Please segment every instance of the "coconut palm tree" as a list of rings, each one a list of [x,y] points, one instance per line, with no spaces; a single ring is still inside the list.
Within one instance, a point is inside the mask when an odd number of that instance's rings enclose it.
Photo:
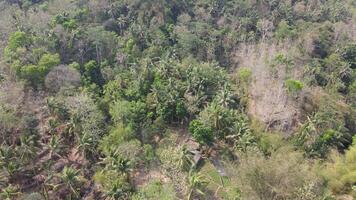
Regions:
[[[121,156],[117,155],[117,152],[113,152],[112,155],[107,156],[104,158],[101,159],[103,160],[99,163],[102,164],[104,164],[106,169],[110,170],[113,169],[117,171],[118,172],[126,173],[130,171],[131,169],[131,165],[130,160],[122,158]]]
[[[73,194],[75,198],[79,196],[78,190],[78,186],[80,183],[81,182],[80,171],[72,167],[68,167],[66,166],[58,176],[61,180],[62,181],[62,185],[68,189],[72,192],[70,195],[71,198]]]

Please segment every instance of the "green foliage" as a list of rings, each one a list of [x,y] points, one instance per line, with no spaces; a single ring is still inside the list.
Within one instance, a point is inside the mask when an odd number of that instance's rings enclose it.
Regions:
[[[240,80],[246,83],[250,80],[252,73],[252,71],[250,69],[246,68],[241,68],[240,70],[239,68],[238,75]]]
[[[312,56],[320,58],[324,58],[330,53],[333,43],[334,33],[335,35],[333,26],[329,23],[325,23],[316,30],[316,34],[317,34],[313,41],[314,48],[312,52]]]
[[[355,142],[345,153],[345,155],[335,154],[332,156],[333,161],[327,164],[326,168],[323,172],[323,176],[326,178],[328,186],[331,191],[336,194],[352,193],[354,185],[356,184],[356,147]]]
[[[272,134],[268,133],[269,134],[264,133],[258,137],[258,147],[261,152],[265,155],[268,156],[270,155],[279,149],[286,144],[283,140],[281,136],[276,134]]]
[[[114,199],[127,198],[129,194],[132,190],[131,186],[128,181],[128,178],[126,174],[121,174],[113,170],[102,170],[95,173],[94,178],[95,183],[99,186],[100,191],[104,192],[103,193],[103,198],[112,199]]]
[[[105,131],[105,127],[104,116],[95,103],[87,94],[83,93],[75,96],[65,98],[65,105],[68,111],[70,117],[68,125],[68,132],[71,134],[76,136],[76,140],[78,144],[81,148],[80,149],[85,156],[90,156],[96,153],[96,147],[98,144],[100,139]]]
[[[343,21],[348,20],[346,19],[350,17],[350,12],[352,12],[351,10],[347,8],[348,5],[343,3],[343,2],[337,0],[333,0],[325,3],[321,8],[324,17],[325,17],[330,21],[335,22],[339,21]]]
[[[322,60],[316,61],[312,63],[307,69],[311,84],[316,84],[325,88],[331,93],[334,94],[338,93],[345,94],[349,93],[348,87],[352,84],[352,80],[354,79],[354,74],[351,67],[351,63],[350,63],[337,53],[333,53],[327,57]]]
[[[102,74],[99,66],[96,62],[96,61],[93,60],[88,62],[84,65],[83,71],[84,81],[87,86],[88,86],[93,83],[101,87],[102,86],[104,85],[104,81],[105,81],[102,76]]]
[[[18,191],[40,192],[47,199],[177,199],[187,195],[189,199],[291,199],[316,200],[323,199],[322,183],[312,170],[312,159],[319,158],[327,159],[331,148],[342,151],[348,148],[355,131],[355,47],[352,32],[347,31],[355,22],[354,2],[350,0],[277,1],[213,0],[180,1],[174,0],[123,0],[119,1],[107,0],[7,0],[1,4],[0,20],[1,40],[0,48],[4,49],[0,66],[0,190],[1,199],[19,199]],[[346,154],[327,166],[328,175],[324,176],[330,190],[335,194],[351,194],[355,187],[352,162],[347,161],[353,146]],[[280,86],[284,79],[285,89],[296,98],[289,98],[285,106],[301,104],[297,111],[298,115],[288,115],[289,108],[264,117],[263,111],[271,109],[258,107],[260,95],[267,98],[271,91],[255,88],[271,83]],[[265,122],[288,124],[289,131],[301,124],[296,133],[267,134],[267,127],[256,128],[252,122],[252,116],[262,116]],[[204,166],[188,173],[194,156],[185,141],[192,138],[199,142]],[[218,159],[227,170],[227,177],[222,178],[209,160]],[[271,74],[257,70],[263,60],[271,57]],[[21,88],[21,95],[13,85],[18,82],[25,82],[27,87]],[[161,181],[146,181],[147,177],[156,176],[156,172]],[[282,138],[281,134],[293,135],[290,140]],[[308,91],[320,91],[321,94],[309,95]],[[299,82],[290,77],[304,77]],[[290,147],[289,142],[295,143],[296,147]],[[244,64],[251,68],[240,68]],[[238,157],[239,165],[234,161]]]
[[[109,155],[114,152],[119,145],[126,141],[128,141],[134,138],[134,135],[132,131],[129,127],[125,127],[121,124],[118,124],[118,125],[112,128],[108,135],[104,136],[101,140],[100,143],[99,148],[105,155]]]
[[[45,71],[47,72],[53,67],[57,65],[59,65],[60,61],[59,55],[57,54],[47,54],[49,53],[42,55],[41,59],[39,60],[38,65],[39,67],[44,68]]]
[[[63,120],[68,120],[70,116],[69,115],[69,111],[66,107],[62,99],[58,98],[51,97],[47,99],[47,105],[49,109],[49,112],[54,116],[60,120],[65,121]]]
[[[286,55],[283,53],[280,52],[276,54],[272,60],[271,65],[272,68],[276,68],[280,66],[282,66],[286,67],[287,70],[291,68],[294,64],[293,60],[287,55]]]
[[[17,49],[21,47],[27,47],[32,44],[32,40],[31,38],[27,33],[19,31],[15,31],[17,32],[12,33],[9,38],[8,43],[8,45],[6,49],[5,48],[5,54],[7,54],[6,52],[10,53],[8,52],[11,52],[9,51],[16,52]]]
[[[356,67],[356,43],[351,43],[353,44],[349,44],[342,49],[341,54],[342,58],[346,60],[350,65],[352,69],[355,69]]]
[[[52,20],[52,25],[59,24],[61,24],[67,31],[71,31],[77,28],[78,26],[77,21],[75,19],[71,18],[67,12],[63,12],[63,13],[55,15]]]
[[[352,133],[348,128],[349,110],[341,105],[333,102],[332,98],[326,100],[324,95],[321,102],[319,102],[319,107],[315,114],[307,118],[306,122],[302,126],[298,134],[297,133],[294,141],[298,146],[302,146],[306,152],[310,156],[325,157],[329,151],[331,147],[337,147],[341,149],[347,147],[351,142]]]
[[[238,170],[233,168],[237,166],[232,166],[232,170],[237,171],[237,185],[242,191],[242,199],[246,198],[261,199],[272,199],[278,196],[279,198],[286,199],[297,199],[297,196],[302,199],[306,199],[310,200],[314,198],[308,198],[308,194],[317,199],[323,199],[323,192],[320,185],[321,181],[316,175],[311,166],[304,159],[302,153],[296,152],[289,146],[285,146],[273,152],[267,159],[254,151],[248,152],[246,156],[241,158]],[[312,187],[310,192],[301,193],[300,191],[308,185]]]
[[[214,136],[218,138],[223,139],[227,136],[233,132],[232,126],[233,128],[236,121],[237,123],[238,121],[238,111],[229,108],[222,105],[215,101],[211,103],[200,113],[199,118],[204,124],[210,126],[214,132]]]
[[[106,60],[112,62],[116,54],[118,47],[118,40],[117,35],[113,32],[107,31],[103,28],[105,27],[98,26],[100,27],[91,27],[87,30],[88,38],[91,42],[92,46],[96,49],[96,60],[99,64],[100,63]]]
[[[60,63],[59,55],[57,54],[44,54],[39,61],[37,65],[28,65],[21,67],[20,71],[19,72],[21,77],[28,81],[30,85],[35,86],[41,84],[43,84],[45,75],[49,72],[51,68],[52,68]]]
[[[198,196],[196,195],[203,196],[204,196],[204,189],[206,188],[207,182],[205,179],[205,178],[201,173],[193,171],[190,171],[188,177],[188,185],[189,189],[188,200],[191,200],[193,196]]]
[[[232,133],[225,137],[225,140],[229,143],[233,143],[236,148],[237,149],[243,152],[245,152],[250,148],[254,148],[256,145],[257,139],[255,135],[253,133],[250,127],[250,124],[248,120],[247,116],[242,115],[235,119],[238,120],[234,122]]]
[[[128,39],[125,44],[124,48],[124,52],[129,53],[127,54],[131,54],[133,50],[134,45],[135,43],[133,39]]]
[[[146,120],[147,112],[146,108],[146,104],[143,102],[137,101],[139,102],[131,101],[133,102],[125,101],[118,101],[114,103],[110,109],[110,113],[112,117],[115,122],[120,123],[120,122],[126,124],[132,128],[136,131],[140,129],[144,124]]]
[[[289,25],[287,21],[283,20],[280,22],[279,23],[277,29],[275,32],[275,37],[279,40],[283,40],[288,38],[292,38],[296,36],[296,31],[294,27]]]
[[[142,158],[149,163],[149,162],[154,160],[156,158],[155,153],[155,151],[153,147],[151,146],[153,145],[148,144],[144,144],[143,147],[143,153]]]
[[[296,94],[302,90],[304,86],[305,85],[301,82],[297,80],[289,79],[285,81],[285,83],[287,90],[290,94]]]
[[[135,200],[153,200],[157,199],[168,200],[172,200],[176,198],[175,193],[175,191],[173,185],[169,184],[166,184],[156,180],[152,180],[144,187],[138,191],[138,194],[134,195],[133,198]]]
[[[58,174],[58,177],[61,179],[63,186],[67,188],[70,192],[68,195],[69,197],[70,198],[79,196],[79,188],[82,181],[79,172],[80,174],[80,171],[74,168],[70,167],[64,167],[64,168],[60,174]]]
[[[211,144],[214,139],[213,133],[212,129],[208,126],[207,126],[200,121],[198,120],[194,120],[190,122],[189,126],[189,130],[195,140],[201,144]]]

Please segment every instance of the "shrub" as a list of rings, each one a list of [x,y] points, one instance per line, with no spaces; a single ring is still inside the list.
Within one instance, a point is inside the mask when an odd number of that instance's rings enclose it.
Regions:
[[[159,181],[155,180],[152,180],[143,188],[139,190],[138,194],[137,194],[132,198],[135,200],[154,200],[158,199],[163,200],[172,200],[176,199],[175,195],[175,191],[173,185],[169,184],[163,184]]]
[[[352,69],[355,69],[356,67],[356,43],[351,43],[353,44],[350,44],[343,48],[341,54],[342,58],[347,61],[350,65]]]
[[[313,45],[314,47],[311,53],[312,56],[319,58],[324,58],[328,56],[328,55],[331,51],[332,46],[334,43],[334,34],[335,34],[333,26],[329,23],[325,23],[316,30],[316,36],[313,37]]]
[[[14,114],[16,114],[14,111],[6,109],[5,107],[0,104],[0,137],[2,141],[7,141],[8,137],[11,137],[11,134],[12,130],[16,128],[20,125],[18,117]]]
[[[6,51],[7,52],[9,53],[10,51],[14,52],[20,47],[24,47],[29,46],[32,42],[32,38],[26,33],[24,32],[19,31],[12,33],[9,38],[8,44],[5,50],[5,55],[6,53],[7,55]]]
[[[189,126],[189,130],[195,140],[201,144],[209,144],[213,141],[214,137],[213,138],[213,133],[212,129],[201,122],[201,121],[198,120],[194,120],[190,122]]]
[[[143,147],[143,159],[148,162],[149,162],[155,159],[155,152],[152,146],[153,145],[148,144],[144,144]]]
[[[316,175],[312,169],[312,166],[305,161],[302,153],[294,151],[290,146],[284,146],[271,154],[268,158],[254,151],[248,152],[246,156],[241,158],[238,170],[233,166],[231,173],[238,173],[238,186],[242,191],[242,199],[298,199],[319,200],[323,199],[323,192],[321,186],[321,180]],[[309,190],[312,194],[310,196],[318,198],[307,198],[308,193],[304,193],[299,192],[307,185],[311,185],[313,187]]]
[[[88,62],[84,65],[84,74],[83,72],[84,77],[84,81],[86,85],[90,85],[90,84],[94,83],[99,86],[103,86],[105,82],[105,81],[103,77],[99,66],[96,62],[96,61],[93,60]]]
[[[239,68],[238,75],[240,80],[246,83],[250,80],[252,73],[252,71],[250,69],[246,68],[241,68],[240,70]]]
[[[289,79],[285,81],[285,85],[287,89],[288,93],[292,94],[296,94],[302,90],[304,86],[305,85],[301,82],[297,80]]]
[[[122,123],[127,124],[127,125],[132,127],[134,131],[138,131],[143,125],[146,122],[147,112],[146,104],[144,102],[138,101],[137,102],[133,101],[127,101],[123,100],[121,101],[116,101],[110,108],[110,113],[114,121],[118,123]]]
[[[296,37],[296,32],[295,28],[289,25],[287,21],[283,20],[278,24],[277,30],[275,32],[275,37],[279,40],[281,40],[294,37],[295,35]]]
[[[236,110],[225,107],[216,101],[215,100],[207,106],[204,110],[200,112],[199,116],[199,120],[206,125],[209,125],[214,132],[214,136],[221,139],[225,138],[228,135],[232,133],[232,128],[234,125],[238,120],[239,114]]]
[[[26,65],[19,68],[20,76],[23,78],[27,81],[28,81],[31,86],[35,87],[41,84],[43,84],[46,74],[50,71],[50,69],[54,67],[60,63],[60,59],[58,54],[43,54],[37,65]]]
[[[43,55],[42,56],[38,63],[38,66],[43,68],[44,70],[48,72],[52,67],[56,66],[60,63],[60,59],[59,54],[53,54],[47,53]]]
[[[351,193],[356,183],[356,139],[353,145],[346,151],[345,155],[342,155],[335,153],[332,156],[332,162],[327,164],[325,169],[323,172],[323,176],[326,178],[329,189],[335,194],[344,194]]]
[[[352,109],[346,106],[335,101],[332,96],[324,95],[320,97],[320,101],[316,102],[318,106],[318,108],[313,115],[309,116],[306,121],[301,127],[301,129],[297,135],[296,133],[296,144],[303,147],[308,155],[311,156],[325,157],[331,147],[336,147],[340,149],[343,149],[348,146],[353,142],[351,140],[353,133],[348,129],[354,127],[352,123],[353,119],[348,117],[353,116]],[[347,124],[351,122],[351,125]]]
[[[111,199],[126,199],[131,191],[133,189],[128,181],[128,178],[126,174],[121,174],[113,170],[102,170],[97,172],[96,172],[94,176],[94,180],[96,184],[103,193],[104,198]]]
[[[99,149],[106,155],[110,155],[110,153],[114,152],[119,145],[124,142],[134,138],[134,135],[132,131],[129,127],[124,127],[123,124],[119,124],[112,128],[108,135],[104,136],[101,140],[100,142]]]

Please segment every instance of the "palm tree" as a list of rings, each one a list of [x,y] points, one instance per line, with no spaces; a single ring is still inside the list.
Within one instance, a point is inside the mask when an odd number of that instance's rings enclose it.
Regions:
[[[78,184],[82,181],[79,179],[81,179],[79,175],[80,171],[71,167],[68,167],[66,166],[59,175],[58,175],[62,182],[62,186],[63,185],[67,188],[73,193],[75,197],[77,197],[79,196],[78,189]]]
[[[188,200],[190,200],[193,194],[197,193],[201,195],[205,195],[204,190],[206,188],[207,182],[202,174],[193,170],[192,169],[189,173],[188,180],[188,185],[189,189]]]
[[[86,159],[87,153],[91,153],[95,152],[95,145],[92,143],[94,143],[94,139],[91,135],[87,133],[82,133],[84,134],[77,134],[78,146],[78,147],[79,150]]]
[[[36,145],[35,138],[33,138],[37,136],[31,135],[29,135],[25,134],[20,137],[21,145],[18,150],[19,150],[20,155],[20,159],[26,161],[28,161],[35,156],[37,148]]]
[[[110,170],[113,169],[118,172],[128,173],[131,169],[131,165],[130,160],[120,157],[117,152],[113,152],[115,153],[111,153],[112,155],[107,156],[101,160],[100,164],[104,164],[106,169]]]
[[[5,177],[10,177],[16,172],[20,170],[20,163],[17,157],[17,149],[14,150],[12,147],[4,144],[0,146],[0,168],[4,170],[3,174],[8,175]]]
[[[223,126],[224,119],[222,107],[216,102],[212,102],[206,109],[208,116],[210,120],[208,121],[211,121],[215,130],[221,130],[224,125]]]
[[[78,132],[79,132],[80,128],[80,120],[76,117],[72,117],[68,123],[67,122],[68,132],[71,136],[72,135]]]
[[[124,29],[126,28],[128,23],[128,19],[126,17],[122,16],[121,16],[117,18],[116,21],[119,27],[119,30],[120,34],[123,34]]]
[[[183,169],[185,170],[188,169],[190,170],[191,169],[194,162],[189,151],[186,146],[183,146],[182,150],[180,152],[179,166]]]
[[[127,195],[132,191],[132,188],[128,179],[128,175],[124,173],[118,172],[115,170],[108,170],[104,169],[104,170],[99,171],[94,175],[94,179],[95,183],[98,187],[98,188],[102,193],[102,199],[109,200],[123,199],[127,199]]]
[[[49,143],[47,145],[50,151],[49,154],[51,159],[54,155],[55,156],[61,157],[60,154],[62,147],[61,143],[61,139],[56,135],[52,135],[52,137],[50,139]]]
[[[126,195],[126,194],[124,190],[122,188],[122,184],[118,183],[119,182],[114,182],[108,190],[106,190],[104,196],[105,196],[105,200],[115,200],[120,198],[121,197],[127,196]]]
[[[49,195],[49,191],[52,190],[56,190],[56,188],[60,186],[60,185],[52,183],[52,180],[55,176],[51,170],[47,169],[48,173],[47,171],[48,174],[45,179],[42,185],[41,184],[42,189],[42,193],[46,200],[49,200],[50,199]]]

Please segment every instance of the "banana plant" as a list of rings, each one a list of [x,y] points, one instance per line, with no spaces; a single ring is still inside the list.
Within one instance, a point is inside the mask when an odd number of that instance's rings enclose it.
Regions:
[[[186,146],[183,146],[183,147],[180,152],[179,166],[183,169],[188,171],[188,170],[192,168],[194,162],[190,153]]]
[[[192,199],[192,195],[197,194],[204,196],[205,195],[204,191],[206,187],[208,182],[206,181],[204,176],[200,173],[195,171],[196,170],[192,170],[189,172],[188,179],[188,183],[189,191],[187,199],[190,200]]]

